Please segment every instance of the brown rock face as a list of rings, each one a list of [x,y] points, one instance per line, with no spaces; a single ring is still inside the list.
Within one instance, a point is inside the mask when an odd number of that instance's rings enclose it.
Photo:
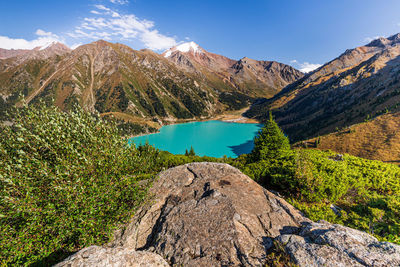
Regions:
[[[245,57],[237,61],[218,54],[211,53],[192,42],[171,48],[163,53],[162,56],[166,57],[169,61],[173,62],[178,66],[186,70],[211,80],[222,80],[227,86],[229,85],[235,88],[240,92],[253,97],[271,97],[277,93],[283,88],[289,84],[303,77],[304,74],[290,66],[273,61],[259,61]],[[178,47],[191,45],[192,47],[186,50],[182,50]]]
[[[46,47],[40,48],[42,47],[37,47],[33,49],[6,49],[0,48],[0,59],[6,59],[15,57],[15,62],[21,63],[27,60],[34,59],[39,59],[43,60],[56,55],[62,55],[71,52],[71,49],[62,43],[55,42],[50,44]]]
[[[240,110],[249,106],[255,97],[269,97],[281,90],[284,86],[302,76],[300,72],[283,64],[273,67],[257,65],[256,71],[243,70],[236,75],[236,70],[230,67],[236,62],[226,57],[202,51],[197,53],[176,51],[168,58],[148,50],[137,51],[121,44],[114,44],[100,40],[71,50],[59,43],[40,49],[16,52],[24,54],[11,57],[11,51],[0,51],[0,104],[9,107],[15,105],[21,106],[20,95],[24,96],[25,103],[29,104],[42,100],[53,103],[63,110],[70,110],[75,104],[79,104],[89,111],[96,111],[106,116],[112,115],[121,120],[135,122],[151,118],[155,121],[168,122],[180,120],[209,118],[228,110]],[[256,77],[260,72],[260,80]]]
[[[300,213],[282,199],[264,189],[238,170],[226,164],[208,163],[193,163],[168,170],[160,174],[159,178],[151,191],[155,197],[153,203],[141,209],[122,235],[117,238],[113,245],[127,246],[133,249],[152,251],[162,256],[173,265],[194,266],[210,266],[233,265],[258,266],[263,264],[266,252],[272,245],[272,239],[280,235],[282,229],[299,226],[299,222],[308,221]]]

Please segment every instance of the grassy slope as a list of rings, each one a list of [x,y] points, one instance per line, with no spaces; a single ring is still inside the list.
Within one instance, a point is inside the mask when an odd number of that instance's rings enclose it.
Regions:
[[[287,201],[303,212],[306,216],[315,221],[323,219],[332,223],[337,223],[368,232],[381,240],[400,243],[400,167],[395,165],[356,157],[345,154],[342,160],[336,160],[336,152],[308,149],[290,150],[288,155],[280,160],[260,161],[253,163],[246,163],[248,156],[244,155],[232,163],[268,189],[273,189],[280,192]],[[334,206],[339,212],[334,213]]]
[[[369,159],[378,160],[400,164],[400,133],[398,130],[400,127],[400,113],[395,113],[393,114],[386,114],[378,117],[370,121],[354,125],[349,128],[316,138],[313,138],[305,141],[309,147],[314,147],[317,140],[321,140],[317,147],[322,150],[326,149],[330,149],[339,153],[347,153],[356,156]],[[296,147],[303,146],[303,142],[295,143]]]

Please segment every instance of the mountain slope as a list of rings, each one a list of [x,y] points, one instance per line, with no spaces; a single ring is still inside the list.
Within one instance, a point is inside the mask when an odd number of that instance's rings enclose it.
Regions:
[[[7,59],[12,58],[12,61],[18,64],[22,63],[24,61],[31,59],[46,59],[53,56],[58,55],[62,55],[68,53],[72,50],[64,44],[57,42],[51,42],[46,45],[29,50],[30,49],[4,49],[0,48],[0,59]]]
[[[300,142],[294,145],[301,147],[305,145],[309,147],[316,147],[322,150],[330,149],[338,153],[345,153],[364,158],[400,164],[400,133],[398,130],[400,127],[400,112],[392,114],[386,114],[379,116],[375,119],[358,124],[353,125],[350,127],[333,133],[308,140],[304,142]]]
[[[27,104],[34,103],[41,99],[54,104],[63,109],[68,109],[77,102],[91,112],[95,110],[103,114],[112,114],[123,119],[130,118],[141,118],[152,119],[161,123],[183,119],[206,118],[213,116],[227,110],[237,110],[248,106],[255,96],[225,80],[218,74],[209,66],[202,72],[194,71],[184,68],[177,63],[149,50],[136,51],[122,44],[114,44],[103,41],[99,41],[81,46],[71,51],[61,52],[55,48],[52,55],[43,52],[52,47],[11,58],[0,60],[0,94],[4,105],[22,104],[21,94]],[[235,62],[222,56],[214,55],[212,62],[225,61],[227,66]],[[287,79],[295,79],[302,74],[293,68],[294,76],[281,76]],[[279,91],[285,81],[280,81],[275,84],[274,90]],[[272,73],[271,77],[275,75],[276,79],[280,80],[280,73]]]
[[[210,81],[220,80],[232,87],[244,93],[253,97],[271,97],[277,93],[285,86],[304,76],[301,72],[287,65],[272,61],[259,61],[247,58],[243,58],[238,61],[206,51],[194,42],[189,42],[177,46],[165,51],[162,55],[180,67],[186,70],[197,74],[204,77]]]
[[[266,116],[267,110],[272,109],[278,123],[293,140],[300,140],[332,132],[336,129],[364,121],[364,119],[377,116],[388,111],[398,111],[400,107],[400,34],[386,38],[382,38],[375,40],[368,45],[348,50],[340,56],[285,88],[272,99],[259,102],[250,109],[247,115],[261,119]]]

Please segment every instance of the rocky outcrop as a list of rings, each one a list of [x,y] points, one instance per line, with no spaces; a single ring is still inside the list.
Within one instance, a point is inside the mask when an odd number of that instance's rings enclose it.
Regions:
[[[286,227],[297,227],[301,221],[309,221],[285,201],[266,190],[238,170],[226,164],[208,163],[194,163],[167,170],[160,174],[159,178],[151,191],[155,198],[153,202],[139,211],[133,221],[128,227],[115,241],[113,245],[126,246],[138,250],[146,250],[154,252],[167,259],[171,265],[196,266],[210,266],[233,265],[258,266],[263,264],[266,253],[272,246],[272,239],[280,235],[281,230]]]
[[[309,220],[284,200],[260,186],[238,170],[226,164],[212,163],[192,163],[163,171],[150,190],[153,198],[137,212],[131,222],[117,233],[114,240],[104,248],[92,247],[79,252],[57,266],[103,266],[107,262],[116,266],[136,266],[144,253],[158,264],[164,264],[153,254],[157,254],[171,265],[176,266],[264,266],[269,253],[278,241],[296,264],[304,266],[400,266],[400,246],[378,241],[373,237],[365,233],[345,227],[324,222],[316,223]]]
[[[107,267],[107,266],[120,267],[166,267],[170,265],[160,256],[151,252],[139,251],[134,251],[128,248],[124,248],[120,247],[116,248],[104,248],[96,246],[92,246],[86,248],[71,256],[62,262],[53,267],[71,267],[94,266],[98,267],[102,266]]]
[[[291,256],[295,263],[301,266],[396,266],[400,266],[400,246],[392,244],[388,242],[380,242],[374,237],[364,232],[339,225],[333,225],[325,221],[321,221],[317,223],[305,223],[299,228],[297,233],[289,234],[283,234],[276,239],[285,247],[286,252]]]

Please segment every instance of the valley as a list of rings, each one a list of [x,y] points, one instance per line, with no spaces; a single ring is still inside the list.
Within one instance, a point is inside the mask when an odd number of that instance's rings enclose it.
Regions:
[[[135,50],[126,45],[100,40],[70,48],[56,41],[33,49],[0,49],[0,122],[0,165],[0,265],[59,266],[109,264],[112,259],[122,266],[156,261],[160,266],[219,266],[323,266],[327,264],[356,267],[360,262],[373,262],[380,266],[397,266],[400,261],[400,137],[400,33],[387,38],[380,37],[363,46],[348,50],[317,69],[304,73],[291,66],[274,61],[243,57],[237,60],[209,52],[194,42],[182,42],[160,53],[147,49]]]
[[[1,101],[0,106],[3,111],[14,105],[33,104],[43,101],[48,104],[53,104],[66,111],[77,104],[92,112],[98,112],[102,117],[116,120],[128,136],[155,132],[164,125],[196,121],[217,120],[245,123],[256,123],[264,121],[270,109],[292,143],[328,135],[330,141],[322,142],[320,148],[387,161],[398,161],[397,142],[393,138],[384,149],[386,156],[376,149],[368,148],[367,142],[385,139],[378,136],[382,131],[369,132],[367,140],[353,132],[353,140],[366,140],[363,145],[344,145],[343,141],[333,141],[332,136],[348,127],[373,119],[387,113],[395,113],[400,110],[399,75],[400,38],[398,34],[390,37],[377,39],[364,46],[349,49],[338,57],[312,72],[305,74],[287,65],[272,61],[259,61],[247,58],[236,60],[209,52],[194,42],[182,43],[159,54],[149,50],[134,50],[124,45],[99,41],[80,46],[73,50],[60,43],[52,43],[45,47],[31,50],[2,50],[0,62]],[[389,116],[382,116],[379,120],[384,121]]]
[[[193,42],[181,44],[160,55],[149,50],[137,51],[120,44],[113,44],[101,40],[90,44],[83,45],[73,50],[58,51],[61,44],[53,44],[42,50],[22,51],[17,55],[11,53],[0,62],[0,92],[5,106],[32,104],[42,101],[55,105],[65,111],[77,104],[92,112],[97,111],[103,116],[113,115],[116,119],[130,123],[139,122],[154,127],[153,121],[161,125],[186,121],[210,119],[248,107],[257,97],[273,95],[287,85],[303,76],[301,72],[287,65],[271,61],[258,61],[245,58],[238,61],[208,52]]]

